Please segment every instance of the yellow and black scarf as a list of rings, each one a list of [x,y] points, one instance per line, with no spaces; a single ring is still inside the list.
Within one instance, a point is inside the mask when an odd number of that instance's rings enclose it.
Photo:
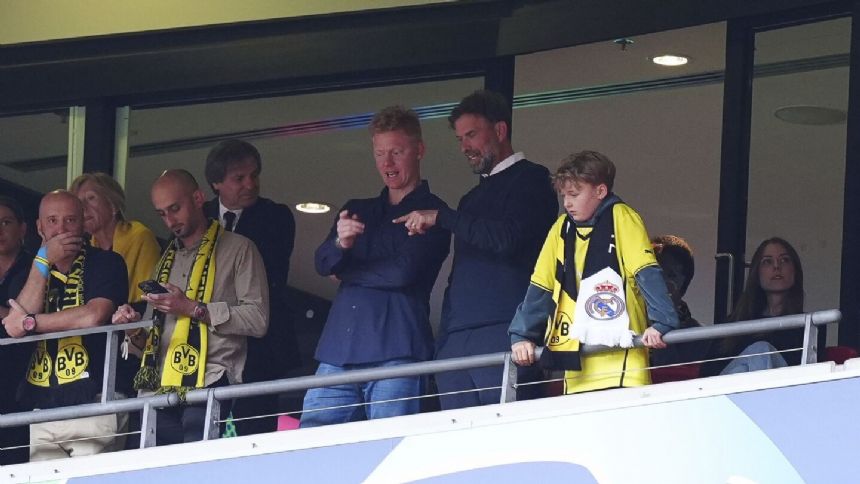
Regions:
[[[38,342],[32,355],[27,374],[27,380],[30,384],[44,388],[67,384],[81,379],[86,372],[90,360],[81,336],[73,336],[51,341],[51,346],[57,345],[55,351],[49,351],[48,341],[43,340]],[[86,251],[83,247],[72,265],[68,276],[56,270],[51,270],[50,276],[45,285],[45,313],[53,313],[83,305],[83,271]],[[52,279],[56,279],[63,283],[63,288],[53,288]],[[51,358],[54,353],[57,358]]]
[[[591,231],[585,237],[578,232],[576,223],[569,215],[561,225],[558,239],[563,241],[563,260],[556,261],[555,278],[559,288],[558,294],[553,297],[559,309],[552,324],[548,325],[545,337],[545,344],[549,351],[544,351],[541,357],[541,366],[548,368],[581,371],[580,341],[571,337],[573,321],[572,317],[579,295],[579,290],[577,282],[576,247],[577,238],[589,241],[585,259],[585,267],[581,268],[581,279],[583,280],[607,267],[620,274],[621,272],[614,246],[615,240],[613,206],[616,202],[610,202],[597,216]],[[568,312],[561,311],[562,298],[568,298]]]
[[[178,317],[167,351],[162,362],[160,383],[157,374],[157,363],[160,357],[159,350],[161,337],[164,327],[164,315],[155,310],[154,315],[155,322],[149,332],[141,360],[141,367],[134,379],[134,388],[138,390],[155,390],[159,393],[176,392],[183,396],[189,389],[204,387],[208,336],[208,326],[202,322],[192,320],[190,316]],[[190,275],[186,283],[185,294],[189,299],[206,303],[210,302],[213,290],[216,266],[214,257],[217,242],[224,229],[216,221],[212,221],[200,243]],[[173,263],[175,259],[178,241],[174,238],[161,258],[157,267],[158,281],[162,283],[168,282]]]

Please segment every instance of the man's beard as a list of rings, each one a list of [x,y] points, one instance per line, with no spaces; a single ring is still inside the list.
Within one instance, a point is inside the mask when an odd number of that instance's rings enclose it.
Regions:
[[[478,164],[472,166],[473,173],[480,175],[489,174],[492,170],[495,160],[495,156],[491,153],[482,155]]]

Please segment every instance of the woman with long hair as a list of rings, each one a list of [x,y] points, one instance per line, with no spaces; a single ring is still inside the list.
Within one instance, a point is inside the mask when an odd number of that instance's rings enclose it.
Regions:
[[[801,262],[797,252],[785,239],[774,237],[763,241],[754,252],[743,292],[731,317],[730,321],[742,321],[802,313],[804,305],[803,274]],[[803,346],[804,329],[797,329],[753,334],[724,340],[719,346],[719,357],[740,356],[727,364],[723,361],[712,364],[706,374],[727,374],[800,364],[801,351],[789,351]],[[765,354],[775,351],[785,351],[781,353]]]
[[[744,290],[732,316],[732,321],[737,321],[802,313],[804,304],[803,273],[801,262],[796,250],[785,239],[774,237],[762,242],[754,253]]]

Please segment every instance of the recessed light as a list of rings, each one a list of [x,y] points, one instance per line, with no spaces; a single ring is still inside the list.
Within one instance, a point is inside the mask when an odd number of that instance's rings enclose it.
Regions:
[[[636,42],[632,39],[628,38],[618,38],[613,41],[614,44],[619,45],[622,51],[626,51],[627,47],[632,45]]]
[[[689,58],[686,56],[671,54],[667,54],[658,56],[652,58],[652,62],[661,66],[674,67],[685,65],[689,62]]]
[[[801,105],[787,106],[778,108],[774,113],[775,117],[788,123],[806,125],[828,125],[839,124],[845,122],[847,118],[847,113],[843,110],[821,106]]]
[[[295,206],[296,210],[306,213],[316,214],[320,214],[329,212],[332,208],[328,205],[323,203],[311,202],[303,202],[305,203],[300,203]]]

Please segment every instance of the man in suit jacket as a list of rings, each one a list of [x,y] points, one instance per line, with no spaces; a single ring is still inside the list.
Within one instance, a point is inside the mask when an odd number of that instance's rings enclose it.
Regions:
[[[299,366],[301,360],[292,319],[286,300],[286,291],[290,260],[295,238],[295,220],[289,207],[259,196],[259,177],[262,169],[261,156],[254,146],[242,140],[233,139],[221,142],[210,151],[206,159],[205,176],[217,197],[205,203],[204,209],[208,217],[218,219],[226,229],[245,236],[253,241],[262,255],[268,279],[270,299],[270,317],[268,333],[261,339],[249,338],[248,358],[244,372],[244,382],[253,382],[284,378],[288,370]],[[277,413],[277,395],[238,399],[233,412],[236,418]],[[276,430],[276,418],[242,420],[237,423],[238,433],[242,435]]]

